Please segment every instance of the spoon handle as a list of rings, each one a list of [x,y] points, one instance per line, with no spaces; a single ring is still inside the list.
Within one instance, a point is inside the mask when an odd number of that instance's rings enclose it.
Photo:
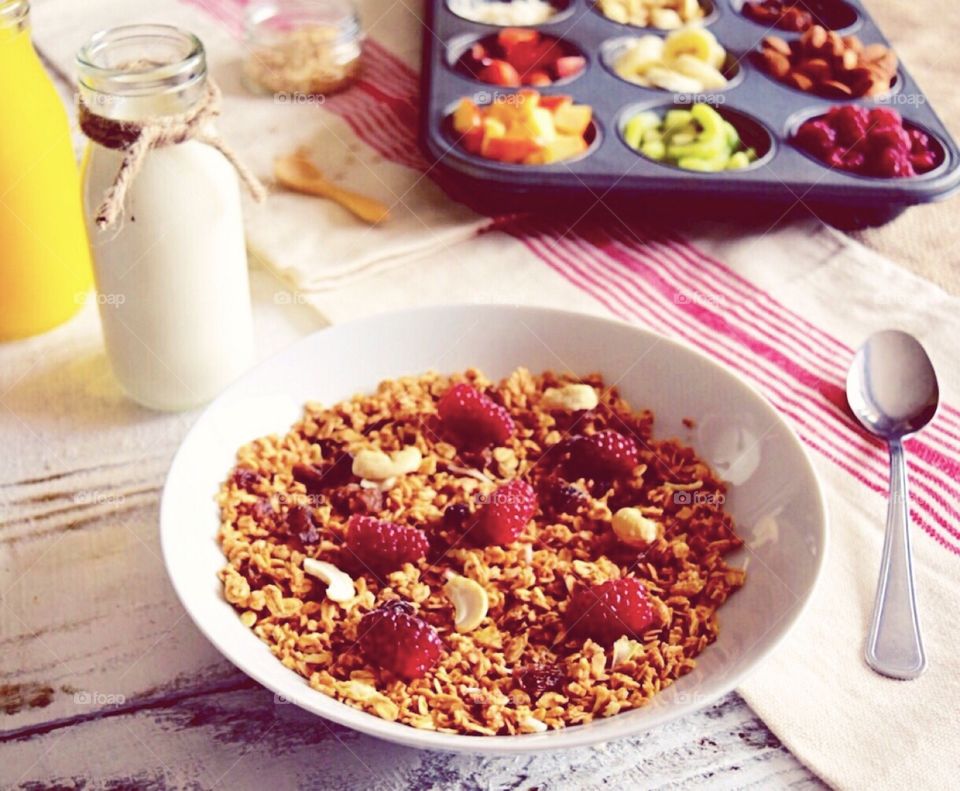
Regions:
[[[900,439],[889,442],[890,458],[890,487],[885,537],[880,574],[872,621],[865,649],[865,660],[869,666],[882,675],[905,680],[917,678],[925,670],[926,662],[921,639],[914,588],[909,530],[909,499],[904,451]]]

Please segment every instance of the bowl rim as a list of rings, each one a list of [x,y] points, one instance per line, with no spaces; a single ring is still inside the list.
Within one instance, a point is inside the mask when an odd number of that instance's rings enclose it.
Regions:
[[[732,370],[687,343],[620,319],[563,309],[502,303],[448,303],[386,311],[324,327],[303,337],[261,360],[206,406],[184,436],[170,464],[161,495],[159,517],[161,551],[168,576],[179,601],[199,631],[235,667],[276,695],[318,716],[364,734],[409,747],[445,752],[508,756],[538,751],[582,747],[641,734],[652,728],[705,708],[735,689],[743,679],[780,646],[806,612],[822,578],[830,543],[829,514],[823,482],[806,447],[784,417],[754,385]],[[276,667],[264,672],[244,661],[242,651],[222,640],[206,624],[203,614],[195,611],[176,562],[171,532],[163,527],[169,520],[171,484],[184,462],[192,439],[221,400],[230,398],[280,357],[295,354],[298,347],[309,345],[321,333],[345,331],[408,315],[459,313],[466,311],[517,315],[528,314],[623,328],[696,356],[714,374],[731,378],[758,399],[783,430],[799,454],[812,480],[820,549],[811,582],[791,617],[777,622],[781,632],[772,643],[745,663],[741,671],[728,675],[716,692],[672,705],[631,728],[626,721],[618,734],[600,733],[584,725],[532,734],[486,736],[440,733],[386,720],[350,706],[309,687],[305,679],[275,660]],[[309,695],[290,696],[281,679],[298,681],[297,692],[308,691]],[[606,721],[630,714],[625,712]]]

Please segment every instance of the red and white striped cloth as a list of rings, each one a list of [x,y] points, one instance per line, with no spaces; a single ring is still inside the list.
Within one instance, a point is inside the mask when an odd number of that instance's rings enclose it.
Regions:
[[[960,708],[960,669],[953,611],[960,603],[960,411],[956,406],[960,383],[953,361],[960,324],[960,301],[814,222],[754,234],[704,225],[684,232],[621,222],[600,210],[567,227],[550,218],[483,218],[446,200],[429,179],[430,168],[416,144],[420,22],[406,4],[369,0],[360,4],[368,31],[364,76],[352,90],[328,98],[322,107],[290,107],[291,120],[277,119],[278,109],[245,95],[228,66],[243,52],[240,40],[243,0],[183,0],[158,10],[143,0],[126,5],[121,19],[107,0],[72,10],[69,0],[49,0],[36,8],[51,30],[37,25],[35,40],[53,62],[68,63],[75,47],[92,29],[133,19],[167,20],[194,30],[206,43],[213,69],[227,95],[222,130],[260,174],[269,172],[271,159],[321,129],[314,148],[322,160],[324,142],[344,147],[362,164],[349,171],[353,184],[375,195],[380,187],[392,191],[402,215],[395,235],[348,227],[335,209],[298,196],[277,195],[247,217],[252,245],[332,322],[399,306],[454,301],[505,301],[564,306],[636,322],[697,347],[751,381],[786,416],[813,453],[828,491],[833,523],[828,568],[812,607],[787,641],[740,690],[776,734],[821,777],[838,787],[950,787],[960,766],[960,743],[950,719]],[[910,684],[884,680],[868,671],[860,658],[878,570],[887,484],[886,449],[862,431],[846,411],[842,382],[855,346],[871,332],[890,325],[913,331],[929,346],[942,378],[945,402],[931,427],[907,443],[915,525],[916,575],[931,670]],[[322,249],[333,252],[339,266],[316,259],[321,242],[304,227],[314,215],[320,220]]]

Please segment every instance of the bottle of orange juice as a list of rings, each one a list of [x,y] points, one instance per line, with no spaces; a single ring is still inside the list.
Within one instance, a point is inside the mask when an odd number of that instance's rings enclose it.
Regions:
[[[0,72],[3,76],[4,121],[0,126],[0,341],[40,333],[70,318],[80,308],[91,285],[91,269],[81,203],[80,184],[65,109],[54,87],[43,68],[30,40],[28,0],[0,0]]]

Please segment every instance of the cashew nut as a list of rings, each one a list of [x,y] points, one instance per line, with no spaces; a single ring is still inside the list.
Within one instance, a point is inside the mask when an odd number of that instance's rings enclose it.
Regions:
[[[522,731],[526,733],[544,733],[548,728],[547,724],[531,715],[528,715],[520,719],[518,723]]]
[[[621,636],[613,645],[611,664],[611,669],[614,669],[631,660],[635,656],[644,652],[644,646],[636,641],[625,636]]]
[[[353,474],[360,478],[373,481],[383,481],[397,476],[414,472],[418,469],[422,461],[422,454],[416,446],[408,446],[402,450],[394,453],[392,457],[378,449],[363,449],[357,452],[353,459],[352,470]]]
[[[543,394],[543,405],[548,409],[558,409],[570,412],[594,409],[598,404],[598,397],[594,388],[586,384],[568,384],[558,388],[548,388]]]
[[[335,602],[344,602],[353,598],[356,594],[355,586],[351,577],[331,563],[310,558],[305,558],[303,564],[304,571],[324,582],[327,586],[326,594],[327,598]]]
[[[454,574],[450,574],[443,590],[453,603],[455,608],[455,627],[457,631],[463,633],[471,631],[478,627],[486,616],[489,605],[489,600],[486,590],[475,581],[466,577]]]
[[[630,546],[640,548],[647,546],[656,540],[659,534],[659,528],[658,523],[644,516],[638,507],[625,507],[618,510],[614,515],[612,521],[612,527],[614,532],[621,541]]]

